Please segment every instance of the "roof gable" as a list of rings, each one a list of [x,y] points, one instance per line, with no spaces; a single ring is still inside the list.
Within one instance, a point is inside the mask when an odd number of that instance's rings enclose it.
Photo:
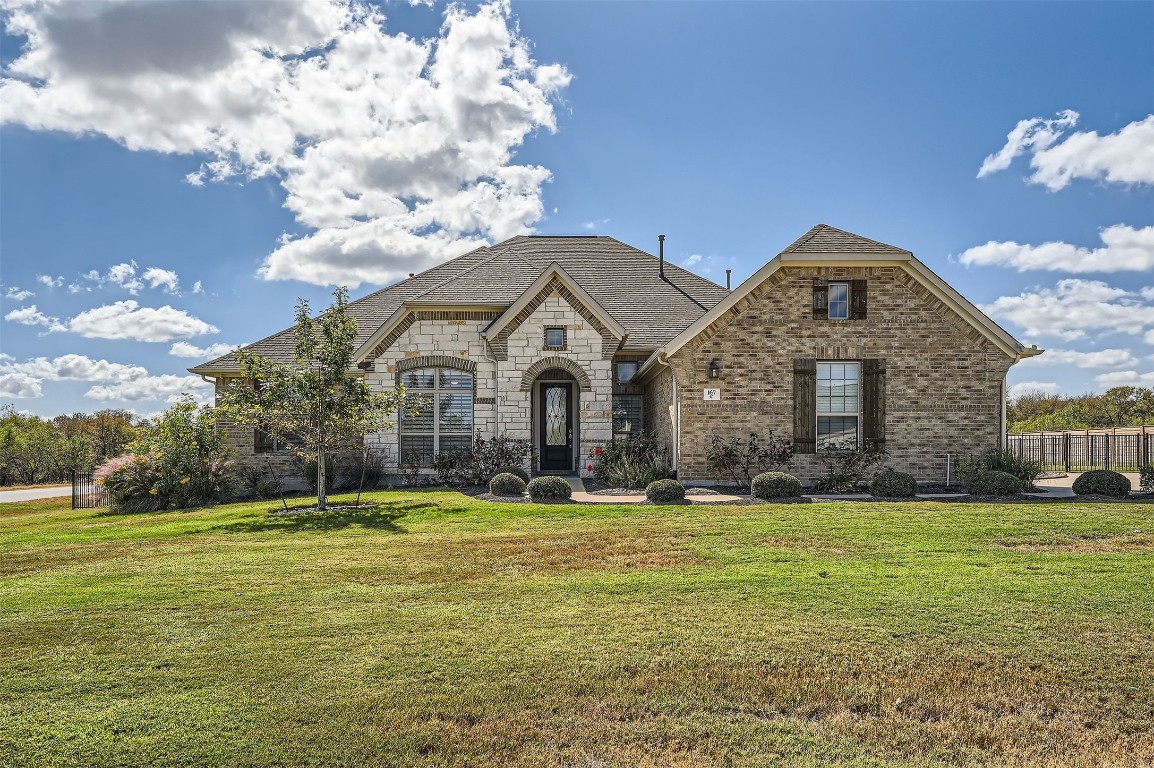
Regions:
[[[900,254],[913,255],[907,250],[866,238],[859,235],[823,224],[817,224],[793,243],[784,249],[781,253],[798,254],[836,253]]]

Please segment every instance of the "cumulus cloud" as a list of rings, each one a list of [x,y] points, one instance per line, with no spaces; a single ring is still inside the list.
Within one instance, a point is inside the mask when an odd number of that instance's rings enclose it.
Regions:
[[[1027,393],[1036,392],[1040,392],[1046,394],[1055,394],[1059,392],[1059,387],[1056,383],[1050,382],[1042,382],[1028,381],[1014,384],[1009,387],[1007,391],[1008,398],[1012,399]]]
[[[11,311],[4,316],[6,320],[29,326],[42,326],[49,332],[55,332],[67,330],[66,326],[60,322],[59,318],[48,316],[39,310],[37,306],[34,304]]]
[[[350,0],[238,0],[226,3],[121,1],[112,4],[40,3],[18,7],[8,15],[8,33],[26,37],[26,46],[0,83],[0,120],[33,129],[102,134],[132,149],[186,154],[205,159],[189,183],[272,176],[284,186],[287,206],[309,233],[299,238],[284,237],[258,272],[266,279],[294,279],[320,284],[387,283],[481,244],[528,232],[543,215],[542,186],[552,176],[546,168],[513,163],[514,151],[535,131],[556,129],[554,102],[571,78],[562,66],[534,62],[530,42],[519,34],[506,1],[489,2],[471,12],[456,3],[447,8],[439,33],[429,41],[386,32],[382,10]]]
[[[1103,389],[1119,386],[1141,386],[1148,387],[1154,385],[1154,371],[1140,373],[1134,370],[1127,370],[1104,373],[1095,377],[1096,384]]]
[[[192,395],[198,402],[209,403],[214,399],[214,387],[197,376],[183,376],[165,374],[154,376],[148,376],[124,382],[93,386],[85,393],[85,397],[100,401],[117,400],[125,401],[158,400],[171,403],[177,402],[185,394]]]
[[[28,376],[40,381],[49,380],[53,381],[70,380],[101,382],[124,382],[147,376],[147,370],[141,366],[112,363],[106,360],[95,360],[79,354],[67,354],[51,360],[44,357],[33,358],[21,363],[7,361],[0,363],[0,373]]]
[[[177,357],[203,359],[207,360],[217,358],[236,349],[241,345],[233,345],[222,343],[213,344],[202,348],[187,342],[182,341],[173,344],[168,353]]]
[[[1076,273],[1129,271],[1154,271],[1154,226],[1137,229],[1121,223],[1100,230],[1102,247],[1090,249],[1063,242],[1049,242],[1036,246],[1009,241],[1005,242],[990,241],[983,245],[967,249],[958,259],[967,266],[992,265],[1014,267],[1020,272],[1031,270],[1046,270]]]
[[[54,278],[49,275],[37,275],[36,280],[48,288],[53,288],[60,287],[63,283],[63,277],[59,276]],[[0,124],[3,124],[2,113],[0,113]],[[3,94],[3,87],[0,83],[0,94]]]
[[[1076,125],[1080,114],[1071,110],[1064,110],[1055,119],[1035,118],[1020,121],[1008,135],[1006,143],[1001,150],[986,157],[977,173],[980,178],[1008,168],[1017,156],[1029,153],[1032,175],[1027,178],[1028,183],[1041,184],[1053,191],[1060,190],[1077,178],[1099,180],[1122,184],[1154,184],[1154,114],[1129,124],[1115,133],[1102,136],[1092,131],[1079,131],[1064,137],[1065,132]]]
[[[155,267],[149,267],[143,274],[143,279],[149,283],[149,287],[154,289],[162,286],[166,293],[178,293],[179,278],[176,272]]]
[[[681,265],[684,267],[689,268],[697,264],[703,260],[703,256],[699,254],[693,254],[683,260]]]
[[[9,287],[4,297],[12,301],[21,302],[36,295],[34,292],[14,287]]]
[[[1154,325],[1154,304],[1140,292],[1113,287],[1104,282],[1072,278],[1059,281],[1054,288],[1040,288],[1013,296],[1000,297],[991,304],[983,305],[981,309],[993,317],[1010,321],[1024,329],[1026,334],[1032,336],[1054,336],[1065,339],[1078,339],[1091,330],[1106,330],[1135,335]]]
[[[1084,369],[1121,368],[1137,365],[1138,360],[1129,349],[1107,349],[1085,352],[1073,350],[1052,348],[1046,350],[1044,354],[1022,360],[1020,364],[1028,366],[1047,365],[1056,365],[1073,366]]]
[[[0,374],[0,395],[15,398],[37,398],[42,396],[42,387],[40,381],[29,375],[20,373]]]
[[[140,307],[135,300],[124,300],[82,312],[69,321],[68,330],[90,338],[119,339],[129,339],[148,342],[163,342],[218,332],[219,329],[185,312],[166,305],[160,308]]]

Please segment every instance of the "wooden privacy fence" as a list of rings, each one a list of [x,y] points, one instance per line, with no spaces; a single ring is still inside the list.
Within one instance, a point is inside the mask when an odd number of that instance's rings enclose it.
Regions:
[[[1017,455],[1041,462],[1045,470],[1061,470],[1072,472],[1106,469],[1123,472],[1136,472],[1142,466],[1154,462],[1154,426],[1148,426],[1073,431],[1007,434],[1007,447]]]

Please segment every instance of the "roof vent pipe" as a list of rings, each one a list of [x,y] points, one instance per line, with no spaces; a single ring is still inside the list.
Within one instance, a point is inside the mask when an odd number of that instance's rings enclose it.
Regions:
[[[731,277],[732,269],[726,269],[726,288],[731,291]]]
[[[664,247],[665,235],[660,233],[658,237],[659,243],[659,275],[661,279],[665,280],[664,265]]]

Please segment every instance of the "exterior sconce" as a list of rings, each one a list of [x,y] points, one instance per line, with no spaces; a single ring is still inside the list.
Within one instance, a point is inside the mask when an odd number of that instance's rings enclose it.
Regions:
[[[710,379],[715,379],[719,378],[720,372],[720,368],[717,358],[710,360],[708,367],[708,374]]]

